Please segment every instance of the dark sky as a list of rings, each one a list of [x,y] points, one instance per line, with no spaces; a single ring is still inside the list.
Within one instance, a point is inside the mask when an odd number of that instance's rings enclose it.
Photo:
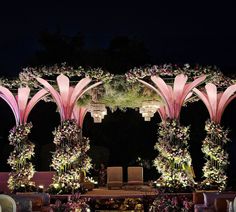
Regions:
[[[102,1],[51,1],[9,1],[0,4],[0,75],[16,75],[23,67],[28,66],[27,62],[41,47],[38,41],[41,32],[47,30],[53,32],[59,30],[70,37],[82,32],[85,38],[87,48],[106,48],[112,38],[119,36],[128,36],[137,38],[143,41],[155,63],[170,63],[213,64],[219,66],[223,72],[234,72],[236,68],[236,10],[232,2],[216,3],[194,1],[143,1],[139,3],[135,1],[113,1],[109,3]],[[91,137],[91,143],[97,145],[102,140],[111,146],[115,146],[117,155],[121,155],[125,144],[130,144],[128,148],[137,147],[137,151],[140,155],[142,149],[147,148],[147,155],[143,155],[144,158],[151,155],[152,159],[156,153],[152,150],[156,140],[157,122],[161,121],[157,116],[149,123],[144,123],[138,112],[132,111],[123,114],[118,111],[113,114],[109,114],[101,125],[94,125],[92,119],[87,116],[85,120],[85,135]],[[52,131],[59,123],[59,117],[55,110],[55,104],[50,110],[42,103],[41,107],[37,106],[32,113],[30,119],[35,125],[33,134],[37,135],[32,139],[40,145],[52,142]],[[188,107],[188,113],[183,112],[183,123],[187,125],[191,124],[193,130],[191,148],[198,148],[198,153],[193,155],[194,163],[199,162],[200,143],[204,136],[204,121],[209,117],[202,103],[200,105]],[[10,110],[1,101],[1,135],[5,141],[2,152],[9,152],[7,141],[8,130],[12,127],[13,119]],[[235,112],[235,101],[234,105],[230,105],[224,117],[223,123],[231,129],[231,137],[235,138],[235,128],[232,118]],[[231,158],[236,145],[235,141],[230,144]],[[1,159],[5,162],[9,154],[3,154]],[[38,130],[37,126],[48,127],[47,130]],[[36,165],[40,170],[45,170],[45,165]],[[200,110],[202,116],[196,116],[195,110]],[[128,152],[125,162],[130,160]],[[47,116],[40,116],[36,114],[47,114]],[[121,164],[119,160],[113,163]],[[4,165],[1,170],[7,170]],[[50,116],[50,123],[46,120]],[[236,163],[231,166],[236,168]],[[236,176],[235,171],[232,175]],[[234,157],[231,161],[235,161]]]
[[[187,63],[214,64],[219,66],[224,72],[235,70],[236,64],[235,56],[236,46],[236,17],[235,8],[231,2],[226,2],[218,4],[202,3],[198,1],[193,2],[175,1],[147,1],[140,3],[133,1],[126,2],[118,1],[113,2],[95,1],[53,1],[30,1],[8,1],[8,3],[2,3],[0,10],[0,24],[1,28],[0,39],[0,70],[3,75],[19,72],[20,68],[26,66],[28,60],[40,47],[38,40],[40,32],[45,30],[54,31],[60,29],[64,34],[72,36],[79,32],[85,36],[87,47],[106,47],[111,39],[116,36],[131,36],[143,40],[151,55],[154,62],[161,63],[171,62],[174,63]]]

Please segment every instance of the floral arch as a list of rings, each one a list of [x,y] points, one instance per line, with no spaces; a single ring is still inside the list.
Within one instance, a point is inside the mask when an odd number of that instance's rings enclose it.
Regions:
[[[85,69],[81,67],[75,69],[64,64],[60,66],[33,68],[26,68],[20,73],[18,78],[11,80],[1,78],[0,83],[0,97],[8,103],[12,110],[16,120],[16,127],[10,132],[9,139],[10,143],[15,148],[8,161],[12,168],[11,177],[8,184],[12,190],[18,190],[21,185],[34,185],[31,181],[34,171],[33,165],[30,161],[34,151],[34,145],[27,139],[33,124],[27,122],[27,118],[30,111],[39,100],[56,102],[61,119],[61,124],[54,132],[54,142],[57,150],[53,153],[52,166],[56,171],[52,188],[56,192],[70,192],[80,188],[80,177],[90,169],[91,161],[86,153],[89,148],[89,140],[82,135],[83,120],[86,113],[90,112],[95,122],[100,123],[106,114],[107,106],[112,110],[130,108],[138,109],[146,121],[150,120],[154,113],[158,112],[162,120],[159,126],[159,136],[155,148],[159,153],[153,164],[162,175],[156,184],[170,188],[177,187],[194,187],[195,185],[191,162],[191,156],[188,151],[189,127],[182,126],[179,120],[182,106],[201,99],[209,110],[210,120],[206,124],[207,137],[203,142],[202,150],[206,156],[206,163],[203,169],[205,179],[201,186],[211,186],[218,189],[224,189],[227,177],[225,173],[227,162],[221,164],[218,157],[223,157],[227,160],[227,154],[223,148],[228,141],[227,132],[220,124],[220,119],[227,105],[234,99],[236,90],[234,79],[225,76],[217,68],[185,65],[181,67],[170,65],[151,66],[132,69],[124,75],[114,75],[101,69]],[[222,143],[215,136],[212,127],[221,130],[223,139]],[[26,153],[17,161],[20,152]],[[214,164],[214,169],[210,169],[210,164]],[[18,88],[18,94],[14,93]]]

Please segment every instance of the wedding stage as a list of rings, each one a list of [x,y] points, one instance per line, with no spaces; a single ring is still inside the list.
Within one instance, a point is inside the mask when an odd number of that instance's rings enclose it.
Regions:
[[[150,197],[155,196],[155,191],[150,188],[152,187],[147,186],[143,186],[143,189],[137,190],[129,190],[121,189],[113,190],[109,190],[105,187],[97,188],[87,192],[86,194],[81,195],[81,197],[96,199],[117,198],[115,199],[122,198],[141,198],[149,196]]]
[[[140,209],[149,207],[155,211],[163,211],[167,208],[175,208],[175,211],[190,211],[194,208],[212,208],[222,200],[225,209],[229,201],[236,203],[235,193],[228,195],[221,193],[226,190],[232,190],[228,183],[227,169],[230,159],[226,145],[230,142],[229,131],[222,125],[221,120],[225,109],[236,96],[236,81],[223,75],[220,71],[207,67],[196,67],[192,68],[187,64],[182,67],[169,65],[153,66],[148,68],[132,69],[123,76],[116,76],[100,69],[86,70],[82,68],[76,69],[64,66],[60,67],[29,68],[21,72],[18,79],[11,80],[5,79],[0,86],[0,96],[10,107],[15,118],[15,123],[9,133],[8,139],[9,145],[13,146],[13,151],[9,153],[7,164],[11,167],[11,172],[0,172],[0,190],[2,201],[1,205],[11,198],[16,198],[12,202],[13,204],[20,203],[28,197],[27,204],[32,202],[32,207],[36,208],[37,202],[41,202],[40,206],[48,206],[61,211],[69,211],[74,208],[78,209],[87,208],[104,209],[118,207],[123,208],[128,205],[133,206],[125,209]],[[143,160],[137,160],[132,164],[115,162],[123,165],[114,167],[104,167],[113,163],[111,159],[106,165],[103,160],[95,165],[101,164],[100,169],[94,166],[89,154],[90,144],[90,139],[83,135],[83,124],[86,114],[89,112],[95,123],[101,123],[107,113],[108,107],[112,113],[118,108],[123,111],[125,108],[138,109],[145,121],[149,121],[157,112],[162,120],[158,125],[158,135],[153,148],[159,152],[155,158],[149,158],[161,176],[157,180],[154,175],[147,179],[151,182],[149,186],[143,182],[143,169],[149,169],[153,165],[149,165]],[[40,172],[35,171],[35,165],[32,159],[36,151],[36,143],[30,142],[31,130],[37,123],[32,123],[28,118],[31,111],[37,103],[42,100],[56,103],[60,118],[60,123],[53,132],[53,142],[55,149],[50,157],[52,171]],[[210,118],[205,122],[205,138],[201,141],[201,150],[205,161],[202,167],[202,177],[200,182],[196,179],[190,146],[193,133],[190,126],[181,125],[181,107],[199,100],[203,101],[209,113]],[[199,194],[201,201],[193,201],[194,191],[204,190]],[[127,153],[132,150],[138,154],[142,154],[138,149],[126,146]],[[49,200],[45,205],[42,195],[46,195]],[[117,160],[123,153],[117,150]],[[146,207],[146,199],[153,199]],[[124,182],[125,176],[127,172],[127,182]],[[98,188],[97,185],[108,186]],[[185,194],[180,192],[191,192]]]
[[[109,198],[141,198],[145,196],[154,196],[155,194],[154,190],[149,186],[147,185],[141,185],[137,187],[127,186],[124,185],[122,189],[109,190],[107,187],[94,188],[86,193],[81,195],[81,197],[88,198],[98,199]],[[43,172],[35,172],[33,179],[35,183],[36,187],[43,187],[44,190],[47,190],[50,184],[52,184],[52,178],[55,173],[56,172],[51,171],[45,172],[47,171]],[[7,181],[9,177],[9,172],[0,172],[0,191],[5,193],[9,193],[10,192],[7,185]],[[56,195],[53,196],[56,197]],[[59,194],[58,197],[60,196]]]

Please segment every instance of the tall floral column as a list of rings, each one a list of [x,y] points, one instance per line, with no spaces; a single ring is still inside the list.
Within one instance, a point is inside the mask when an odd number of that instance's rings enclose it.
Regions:
[[[62,74],[57,77],[57,83],[59,90],[59,92],[54,88],[45,80],[41,78],[37,78],[38,82],[42,84],[45,88],[51,95],[56,103],[58,107],[61,119],[61,123],[55,131],[54,134],[54,142],[56,146],[56,150],[53,154],[52,161],[52,167],[56,170],[56,174],[53,179],[53,183],[51,188],[51,192],[58,193],[70,193],[79,189],[80,187],[79,178],[80,180],[80,173],[76,166],[76,162],[81,155],[83,146],[83,143],[80,142],[81,136],[81,130],[75,121],[72,117],[73,109],[78,99],[87,91],[102,83],[100,82],[95,83],[89,86],[91,79],[87,77],[82,79],[77,83],[75,87],[70,87],[70,83],[69,78]]]
[[[80,107],[76,105],[74,108],[73,113],[73,117],[76,121],[78,128],[79,126],[80,132],[80,136],[79,140],[81,153],[76,162],[76,167],[79,171],[79,172],[83,174],[83,175],[81,178],[82,181],[83,179],[90,169],[91,167],[92,169],[91,159],[88,155],[87,153],[90,148],[90,142],[89,138],[83,137],[82,131],[83,121],[85,116],[88,111],[87,108],[81,107]]]
[[[205,179],[202,183],[202,187],[222,190],[225,188],[227,181],[226,169],[228,164],[228,154],[225,149],[225,146],[229,140],[228,135],[228,130],[225,130],[221,125],[221,118],[225,109],[230,102],[235,98],[236,85],[232,85],[227,88],[225,92],[221,92],[217,93],[217,89],[215,85],[209,82],[205,87],[205,92],[194,88],[194,91],[204,103],[206,106],[210,115],[210,120],[206,121],[205,129],[207,134],[205,139],[203,141],[202,147],[202,151],[205,155],[206,161],[203,168],[203,174]]]
[[[80,139],[80,130],[74,120],[66,120],[61,123],[61,125],[57,127],[53,134],[54,134],[54,139],[53,141],[56,147],[56,151],[52,154],[52,162],[51,167],[57,172],[53,179],[54,185],[56,192],[70,193],[80,188],[79,180],[80,176],[78,171],[74,165],[75,162],[81,154],[81,145],[79,141]]]
[[[30,93],[30,89],[28,87],[24,88],[19,88],[17,97],[14,96],[7,88],[0,86],[0,97],[4,99],[8,104],[11,108],[13,112],[15,117],[16,125],[10,132],[9,139],[10,143],[14,148],[9,157],[8,162],[12,170],[8,182],[10,190],[15,191],[30,191],[34,188],[34,184],[31,180],[34,174],[34,169],[33,165],[30,160],[34,154],[34,144],[28,140],[28,136],[30,132],[32,127],[32,123],[27,123],[28,116],[30,112],[35,105],[41,98],[47,94],[47,91],[43,89],[34,95],[28,103]]]
[[[166,186],[172,188],[176,188],[184,186],[184,187],[193,185],[193,178],[191,166],[192,166],[192,161],[191,156],[188,150],[189,146],[188,144],[189,140],[189,127],[182,126],[175,120],[169,119],[159,124],[158,133],[158,142],[155,144],[154,149],[158,150],[159,154],[154,160],[154,164],[157,168],[158,172],[162,174],[161,178],[158,181],[163,183]]]
[[[156,76],[152,76],[151,79],[154,83],[155,87],[150,84],[143,81],[144,80],[138,80],[142,83],[155,91],[162,99],[165,105],[165,106],[157,110],[162,118],[162,122],[160,123],[158,132],[159,134],[158,142],[156,144],[154,148],[159,151],[158,157],[154,160],[154,164],[159,172],[162,174],[159,180],[163,186],[174,188],[193,186],[194,182],[192,170],[192,163],[191,156],[188,150],[189,132],[189,128],[181,126],[179,120],[180,116],[181,108],[184,103],[191,95],[192,89],[201,83],[205,80],[205,76],[200,77],[196,79],[191,83],[187,83],[187,76],[180,74],[175,77],[174,83],[172,87],[164,82],[161,78]]]

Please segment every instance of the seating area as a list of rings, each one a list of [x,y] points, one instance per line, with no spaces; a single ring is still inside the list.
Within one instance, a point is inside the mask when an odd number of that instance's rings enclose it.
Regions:
[[[107,188],[95,188],[80,196],[81,199],[90,199],[94,201],[101,199],[108,199],[112,198],[116,199],[133,198],[141,198],[146,197],[151,198],[155,198],[156,194],[155,189],[145,184],[143,180],[143,167],[134,166],[132,167],[127,167],[127,182],[124,182],[123,167],[107,167]],[[21,193],[11,194],[7,188],[8,172],[0,173],[0,190],[6,194],[0,194],[0,203],[1,211],[22,211],[26,212],[31,211],[42,211],[46,212],[52,210],[52,204],[55,204],[56,200],[59,200],[63,202],[67,202],[71,199],[72,195],[50,195],[46,193]],[[194,212],[212,211],[223,212],[230,211],[229,209],[236,207],[236,192],[201,191],[198,191],[193,193],[192,197],[194,206]],[[52,182],[52,177],[55,172],[36,172],[34,178],[35,182],[37,186],[43,186],[45,190]]]
[[[194,211],[197,212],[209,211],[224,212],[231,211],[236,211],[236,208],[233,210],[234,205],[236,206],[236,192],[227,192],[209,191],[203,191],[199,192],[194,192],[193,195]]]
[[[16,203],[14,199],[10,196],[2,194],[0,194],[0,211],[7,212],[16,212]]]
[[[123,167],[107,167],[107,187],[93,189],[85,194],[81,195],[81,198],[90,199],[106,199],[113,198],[117,199],[130,198],[141,198],[144,196],[149,196],[151,197],[155,196],[155,193],[151,187],[147,185],[144,189],[143,174],[143,167],[127,167],[127,175],[128,182],[124,182],[123,177]],[[42,211],[46,212],[51,210],[50,204],[54,204],[57,199],[63,202],[68,201],[71,197],[71,195],[51,195],[44,193],[31,192],[11,194],[7,186],[7,182],[9,177],[9,172],[2,172],[0,175],[0,191],[5,194],[1,194],[0,204],[2,211],[22,211],[26,212],[31,211]],[[55,172],[35,172],[33,179],[37,187],[43,187],[43,190],[46,190],[52,182],[52,178]],[[10,208],[9,210],[6,208]]]
[[[124,183],[123,180],[123,168],[121,167],[108,167],[107,170],[107,185],[108,189],[117,189],[126,188],[124,189],[130,188],[134,188],[134,189],[141,185],[143,185],[143,167],[128,167],[127,170],[128,175],[127,179],[128,179],[127,183]]]
[[[4,194],[0,194],[0,205],[3,212],[14,212],[18,211],[25,212],[40,211],[47,212],[51,211],[50,202],[50,195],[46,193],[20,193],[16,194],[10,194],[8,195]]]

